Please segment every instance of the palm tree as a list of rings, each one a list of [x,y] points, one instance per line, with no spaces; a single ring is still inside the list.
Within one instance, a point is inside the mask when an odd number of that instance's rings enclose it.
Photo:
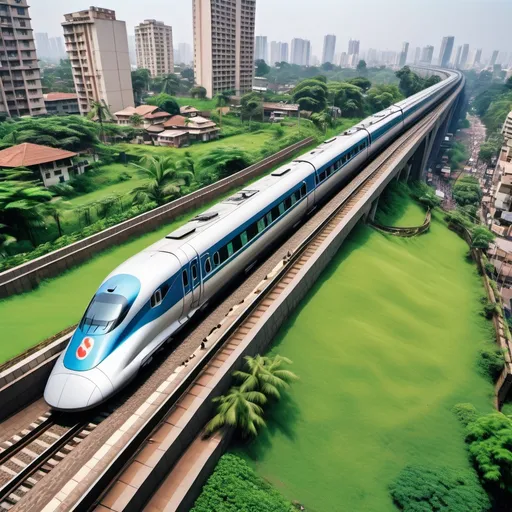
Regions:
[[[206,426],[206,433],[210,434],[225,426],[238,428],[242,430],[243,435],[257,435],[259,429],[265,426],[265,422],[262,417],[263,411],[261,405],[266,404],[266,398],[263,393],[256,391],[247,391],[237,387],[232,387],[228,393],[212,400],[218,404],[217,413]]]
[[[258,390],[268,397],[272,397],[278,399],[281,397],[280,391],[289,388],[290,383],[299,378],[292,372],[282,368],[282,364],[291,364],[290,360],[284,357],[278,355],[273,358],[258,355],[255,357],[245,356],[247,371],[237,371],[233,373],[234,377],[242,380],[241,389],[249,391]]]
[[[56,198],[49,202],[42,204],[39,208],[40,213],[45,216],[49,216],[52,217],[56,224],[58,231],[58,236],[60,237],[63,235],[61,223],[61,216],[64,210],[68,209],[70,205],[69,203],[65,202],[60,198]]]
[[[180,85],[180,81],[176,74],[168,74],[163,77],[161,82],[162,86],[162,92],[171,95],[175,95],[179,91]]]
[[[156,202],[159,205],[164,204],[180,192],[180,187],[188,182],[194,177],[193,173],[187,170],[177,169],[175,164],[171,157],[158,156],[144,157],[141,161],[141,165],[136,164],[132,164],[139,172],[143,176],[148,178],[148,182],[141,186],[134,189],[132,193],[135,202],[140,203],[148,201]]]
[[[10,235],[4,233],[0,233],[0,256],[4,258],[8,257],[8,255],[9,255],[7,250],[9,246],[17,242],[16,238]],[[4,228],[8,227],[7,226],[0,224],[0,229]]]
[[[36,246],[31,228],[44,226],[44,217],[38,208],[41,204],[49,202],[52,198],[52,194],[34,181],[0,181],[0,223],[6,226],[7,234],[15,236],[19,235],[26,236]]]
[[[218,93],[215,98],[216,98],[216,105],[219,110],[220,121],[219,124],[220,128],[222,128],[222,108],[228,104],[230,100],[230,96],[227,91],[223,91],[223,92]]]
[[[130,124],[135,127],[138,127],[142,125],[144,121],[144,117],[141,115],[137,113],[134,113],[129,119]]]
[[[190,172],[195,178],[195,163],[191,153],[187,150],[184,154],[184,158],[176,163],[178,164],[177,165],[178,169]],[[188,181],[187,185],[191,184]]]
[[[97,119],[100,125],[100,138],[104,143],[104,128],[103,123],[107,120],[112,119],[112,115],[109,110],[108,106],[106,105],[104,101],[94,101],[91,105],[91,110],[88,115],[88,119]]]

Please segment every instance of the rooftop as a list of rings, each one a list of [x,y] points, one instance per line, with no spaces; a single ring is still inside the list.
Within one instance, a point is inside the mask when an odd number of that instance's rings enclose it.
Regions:
[[[166,130],[160,133],[159,132],[159,137],[168,137],[173,138],[188,134],[188,131],[187,131]]]
[[[290,104],[278,102],[264,102],[263,105],[264,109],[286,110],[287,111],[298,111],[299,109],[299,105],[297,104]]]
[[[76,157],[77,153],[35,144],[28,143],[24,143],[19,145],[0,151],[0,168],[29,167],[35,165],[52,162],[68,158]]]
[[[47,101],[52,101],[71,100],[76,100],[77,98],[77,94],[75,93],[68,93],[54,92],[52,93],[44,94],[44,100]]]
[[[149,114],[152,114],[159,110],[159,107],[151,105],[141,105],[137,107],[128,107],[120,111],[113,113],[117,117],[123,117],[127,116],[130,117],[135,114],[141,115],[141,116],[145,117]],[[168,116],[170,114],[164,113]]]

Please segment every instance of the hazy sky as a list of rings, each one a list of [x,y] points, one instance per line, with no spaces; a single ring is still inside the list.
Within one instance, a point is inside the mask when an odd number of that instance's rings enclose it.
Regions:
[[[361,39],[361,49],[399,50],[402,41],[409,41],[412,47],[433,44],[437,55],[442,35],[455,35],[456,44],[468,43],[473,47],[482,47],[486,56],[495,48],[512,53],[512,0],[257,0],[256,35],[267,35],[270,40],[290,41],[294,36],[311,39],[314,55],[321,56],[324,35],[330,33],[337,35],[336,52],[346,51],[349,38]],[[163,21],[173,27],[174,43],[183,42],[192,43],[192,0],[32,0],[30,9],[33,27],[36,32],[47,32],[53,36],[62,34],[60,24],[64,13],[85,9],[91,4],[116,10],[117,18],[126,22],[129,35],[133,34],[135,25],[145,19],[152,18]]]

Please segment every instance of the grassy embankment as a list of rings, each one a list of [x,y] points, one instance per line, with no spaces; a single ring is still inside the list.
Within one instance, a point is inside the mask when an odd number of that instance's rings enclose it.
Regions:
[[[273,409],[267,427],[253,443],[235,450],[250,460],[260,476],[272,483],[290,500],[297,500],[313,511],[354,510],[382,512],[395,510],[386,488],[406,464],[423,464],[466,469],[469,465],[461,425],[450,410],[458,402],[471,402],[483,412],[491,411],[493,387],[477,370],[478,351],[492,340],[491,324],[480,315],[483,285],[474,265],[466,261],[467,244],[444,226],[436,213],[430,233],[414,239],[402,239],[381,234],[363,225],[358,226],[321,278],[277,337],[272,351],[293,359],[293,369],[300,377],[285,400]],[[420,225],[425,215],[420,207],[407,200],[381,214],[378,220],[385,225]]]

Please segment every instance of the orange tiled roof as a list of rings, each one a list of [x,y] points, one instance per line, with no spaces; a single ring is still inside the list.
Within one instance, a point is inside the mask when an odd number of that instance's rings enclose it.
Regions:
[[[75,99],[76,101],[77,97],[77,93],[67,93],[55,92],[53,93],[49,93],[44,95],[44,100],[47,101],[72,100]]]
[[[179,115],[174,115],[168,120],[164,123],[164,127],[179,126],[186,126],[186,122],[187,118],[183,116]]]
[[[30,167],[31,166],[74,157],[77,153],[35,144],[28,143],[24,143],[19,145],[0,151],[0,168]]]

